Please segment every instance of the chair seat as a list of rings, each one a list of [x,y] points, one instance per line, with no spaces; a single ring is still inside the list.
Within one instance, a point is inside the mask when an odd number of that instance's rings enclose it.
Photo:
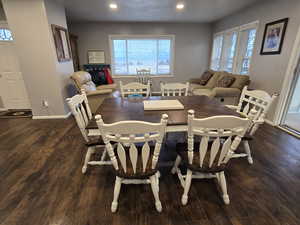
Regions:
[[[247,136],[242,137],[242,140],[248,141],[252,141],[253,139],[253,137],[249,135],[245,135]]]
[[[199,151],[198,151],[200,143],[196,142],[194,145],[194,152],[192,165],[188,163],[188,144],[186,143],[177,143],[176,148],[177,154],[181,157],[182,161],[187,168],[193,171],[205,173],[216,173],[224,171],[226,167],[226,164],[221,164],[219,167],[217,164],[217,160],[214,160],[214,161],[211,167],[209,167],[209,157],[210,153],[208,151],[205,156],[202,167],[200,167],[200,162]]]
[[[152,160],[154,152],[154,146],[150,146],[150,150],[149,159],[146,168],[145,172],[143,172],[143,167],[141,157],[142,150],[142,146],[137,146],[138,154],[136,173],[135,174],[132,165],[130,161],[129,151],[129,147],[124,147],[126,154],[126,172],[124,171],[122,166],[118,157],[116,157],[118,161],[119,168],[120,169],[115,171],[116,175],[116,176],[127,179],[146,179],[155,174],[158,170],[157,168],[153,169],[151,168],[152,162]],[[115,155],[118,156],[117,151],[117,147],[113,150],[115,151]]]
[[[90,141],[86,143],[86,146],[89,147],[99,145],[105,145],[101,137],[98,137],[90,140],[88,140]]]

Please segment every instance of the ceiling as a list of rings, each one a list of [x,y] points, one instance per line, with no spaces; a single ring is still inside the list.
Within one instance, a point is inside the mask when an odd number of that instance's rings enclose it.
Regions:
[[[176,0],[61,0],[65,4],[68,20],[73,21],[97,21],[140,22],[212,22],[222,18],[250,5],[262,0],[182,0],[184,1]],[[185,8],[181,11],[176,11],[176,3],[181,2],[185,3]],[[118,3],[118,10],[112,10],[108,7],[110,3]]]

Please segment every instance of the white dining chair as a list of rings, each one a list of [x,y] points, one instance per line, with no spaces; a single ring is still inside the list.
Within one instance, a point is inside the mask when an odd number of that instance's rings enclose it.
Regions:
[[[150,83],[150,87],[152,83],[151,74],[151,70],[149,69],[136,69],[137,77],[137,82],[142,84],[146,84],[145,85],[149,83]]]
[[[189,82],[185,83],[186,84],[180,83],[164,83],[162,82],[160,83],[161,91],[162,96],[188,96],[189,86]]]
[[[266,116],[271,106],[274,101],[278,96],[278,94],[269,95],[267,92],[260,90],[248,90],[247,86],[245,86],[242,92],[239,102],[238,106],[230,105],[225,105],[251,120],[252,124],[242,142],[244,147],[245,153],[237,153],[232,156],[234,158],[247,157],[249,163],[253,165],[253,160],[249,143],[249,141],[253,139],[253,136],[261,124],[263,124]]]
[[[133,96],[140,96],[148,98],[150,94],[150,82],[149,82],[146,84],[139,83],[137,82],[133,82],[125,84],[124,85],[122,81],[119,82],[120,86],[121,94],[122,98]]]
[[[67,98],[66,100],[79,128],[82,135],[86,143],[87,151],[82,169],[82,174],[86,173],[88,165],[111,165],[110,160],[106,161],[105,159],[107,154],[106,149],[101,137],[96,135],[90,131],[86,129],[89,122],[92,118],[92,114],[89,106],[87,97],[84,88],[81,91],[82,94],[78,94],[70,98]],[[103,152],[99,161],[90,161],[91,157],[95,152],[98,147],[102,148]]]
[[[233,116],[215,116],[202,119],[198,119],[194,118],[194,110],[188,110],[188,138],[187,143],[177,144],[176,149],[178,155],[173,169],[177,174],[181,184],[184,188],[184,192],[181,200],[183,205],[186,205],[188,201],[188,195],[192,179],[216,178],[221,188],[223,200],[228,205],[230,201],[227,191],[227,187],[225,173],[226,166],[232,155],[239,145],[248,128],[250,125],[250,120],[246,118],[242,118]],[[187,168],[187,175],[182,175],[181,170],[177,167],[182,160]],[[194,141],[195,137],[201,138],[200,144]]]
[[[152,191],[155,199],[155,205],[158,212],[162,212],[162,206],[159,197],[159,173],[157,168],[157,164],[160,153],[161,147],[165,132],[168,118],[167,114],[163,114],[160,123],[151,123],[140,121],[123,121],[110,124],[105,124],[102,119],[101,115],[97,115],[96,117],[97,124],[107,149],[109,155],[116,173],[116,176],[113,201],[111,207],[111,212],[116,212],[118,205],[118,200],[121,187],[121,184],[151,184]],[[117,147],[113,147],[112,143],[117,143]]]

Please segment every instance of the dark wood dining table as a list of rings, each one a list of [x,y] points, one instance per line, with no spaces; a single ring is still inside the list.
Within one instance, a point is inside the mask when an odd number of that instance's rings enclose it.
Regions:
[[[95,115],[101,115],[105,123],[112,123],[127,120],[136,120],[150,122],[160,122],[162,114],[167,114],[168,116],[167,132],[178,132],[187,130],[187,120],[188,110],[193,109],[195,112],[195,118],[206,118],[212,116],[224,115],[241,116],[241,115],[231,109],[228,108],[217,101],[206,96],[182,96],[170,97],[155,96],[147,98],[106,98],[96,112]],[[149,111],[145,111],[143,103],[144,100],[170,100],[173,99],[178,99],[183,105],[185,109],[177,110],[169,110],[161,111],[157,110]],[[90,131],[91,135],[99,135],[98,128],[95,120],[93,117],[86,128]]]

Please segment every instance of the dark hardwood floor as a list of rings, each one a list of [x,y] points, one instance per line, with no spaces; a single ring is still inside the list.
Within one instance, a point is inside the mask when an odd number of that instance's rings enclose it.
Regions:
[[[255,139],[251,144],[255,164],[249,165],[246,159],[235,159],[231,161],[227,174],[228,188],[231,204],[226,207],[219,195],[217,187],[213,180],[193,181],[190,193],[190,200],[187,206],[182,206],[180,200],[183,191],[177,178],[169,173],[170,168],[163,167],[160,188],[160,196],[163,207],[163,211],[160,215],[155,209],[152,193],[149,185],[123,185],[119,201],[119,209],[116,214],[111,214],[110,207],[113,195],[114,176],[112,167],[92,167],[86,175],[81,174],[81,169],[86,149],[79,131],[73,119],[61,120],[1,119],[0,128],[0,225],[107,225],[163,225],[167,224],[178,225],[204,224],[209,225],[225,224],[242,225],[300,225],[300,140],[268,125],[264,125],[258,131]],[[166,160],[175,156],[172,149],[177,138],[170,134],[169,139],[168,150],[163,152],[162,159]]]

